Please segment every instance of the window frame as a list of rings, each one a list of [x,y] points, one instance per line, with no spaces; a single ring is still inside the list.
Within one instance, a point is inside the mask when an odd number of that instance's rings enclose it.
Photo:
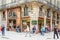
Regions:
[[[29,16],[28,12],[28,8],[25,4],[24,11],[23,17],[24,15],[24,17],[28,17]],[[27,15],[26,16],[26,14],[27,14]]]

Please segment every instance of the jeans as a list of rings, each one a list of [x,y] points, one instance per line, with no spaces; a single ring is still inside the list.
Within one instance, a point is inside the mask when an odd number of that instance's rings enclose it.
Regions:
[[[54,32],[54,38],[55,40],[55,36],[56,34],[57,38],[59,38],[58,35],[58,33],[55,34]]]
[[[6,35],[5,34],[5,31],[2,31],[2,36]]]
[[[35,30],[33,30],[33,33],[35,33]]]
[[[45,36],[44,35],[44,31],[41,31],[41,35]]]
[[[16,29],[17,32],[20,32],[20,29]]]

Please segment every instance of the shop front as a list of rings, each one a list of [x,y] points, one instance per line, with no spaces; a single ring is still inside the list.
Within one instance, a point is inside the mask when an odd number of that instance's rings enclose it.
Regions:
[[[38,27],[40,33],[41,31],[41,27],[44,26],[44,20],[38,20]]]
[[[22,31],[24,32],[26,29],[28,24],[29,28],[30,26],[30,20],[29,20],[25,19],[27,20],[22,20]]]

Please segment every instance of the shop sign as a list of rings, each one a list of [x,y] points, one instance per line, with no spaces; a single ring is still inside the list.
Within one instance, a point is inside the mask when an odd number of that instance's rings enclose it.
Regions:
[[[32,25],[36,25],[37,24],[37,20],[32,20]]]

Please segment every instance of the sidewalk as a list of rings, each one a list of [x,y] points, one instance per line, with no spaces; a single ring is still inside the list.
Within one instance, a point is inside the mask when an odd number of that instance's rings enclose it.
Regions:
[[[29,37],[29,34],[26,38],[25,35],[27,33],[22,33],[24,32],[20,33],[15,32],[7,31],[6,34],[6,36],[2,37],[0,32],[0,39],[3,40],[60,40],[60,38],[58,39],[53,39],[53,32],[47,33],[46,32],[44,36],[43,37],[40,33],[38,34],[31,34],[31,37]]]

